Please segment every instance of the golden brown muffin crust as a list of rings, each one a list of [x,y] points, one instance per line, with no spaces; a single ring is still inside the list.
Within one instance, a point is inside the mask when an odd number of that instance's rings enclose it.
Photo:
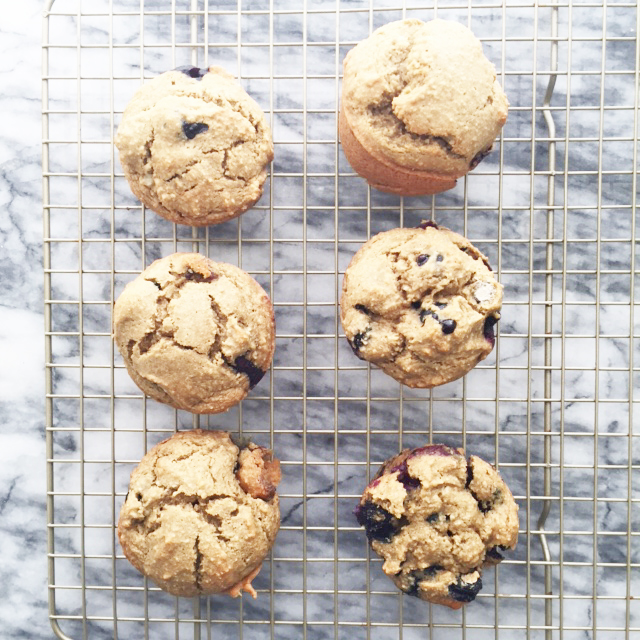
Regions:
[[[273,158],[271,131],[259,106],[226,71],[217,66],[205,70],[195,69],[203,74],[190,74],[188,68],[166,72],[142,86],[134,96],[124,111],[115,141],[126,177],[134,194],[148,207],[173,222],[198,226],[220,223],[244,212],[260,198],[267,173],[266,168]]]
[[[345,272],[340,303],[342,326],[355,354],[362,359],[374,363],[390,376],[409,387],[430,388],[460,378],[490,353],[494,345],[493,327],[500,316],[502,286],[495,279],[486,257],[465,238],[443,227],[427,222],[421,227],[413,229],[400,228],[381,233],[373,237],[358,250]]]
[[[356,512],[359,523],[364,526],[372,548],[384,561],[383,570],[404,593],[456,609],[473,600],[482,586],[482,568],[502,561],[501,551],[516,547],[518,532],[518,508],[508,487],[495,469],[477,456],[471,456],[467,462],[462,450],[440,445],[428,445],[414,450],[407,449],[385,462],[364,492]]]
[[[224,411],[241,401],[260,380],[270,365],[275,347],[275,324],[273,308],[267,294],[250,275],[233,265],[215,262],[199,254],[177,253],[156,261],[126,287],[115,303],[114,314],[114,339],[132,379],[146,394],[173,407],[199,413],[216,413]]]
[[[251,443],[241,451],[232,441],[227,432],[196,430],[178,433],[157,445],[145,455],[132,474],[128,493],[121,511],[118,526],[119,539],[125,555],[138,570],[152,579],[163,589],[175,595],[186,596],[227,592],[235,597],[243,589],[255,595],[251,583],[273,543],[279,527],[280,518],[278,497],[274,490],[269,497],[262,496],[259,491],[246,491],[239,479],[250,456],[243,456],[244,452],[259,452],[277,465],[268,451]],[[279,481],[279,475],[271,473],[266,480],[256,479],[257,485]]]
[[[456,22],[435,20],[425,23],[415,18],[384,25],[350,51],[345,59],[340,122],[340,135],[345,153],[352,166],[376,188],[404,195],[434,193],[453,187],[456,179],[475,167],[489,152],[507,117],[508,102],[496,78],[494,67],[483,54],[481,44],[469,29]]]

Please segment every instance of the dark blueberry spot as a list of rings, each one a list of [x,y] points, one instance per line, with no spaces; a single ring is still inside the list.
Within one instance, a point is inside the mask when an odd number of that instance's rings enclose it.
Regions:
[[[437,572],[441,571],[445,568],[444,567],[436,564],[429,567],[423,570],[423,578],[434,578],[437,573]]]
[[[429,228],[427,227],[432,227],[436,229],[439,229],[438,225],[433,221],[431,220],[425,220],[420,223],[417,228],[424,229]]]
[[[483,500],[479,499],[475,492],[471,489],[470,485],[473,480],[473,471],[471,461],[467,461],[467,478],[465,487],[467,488],[477,503],[479,510],[483,513],[489,512],[493,507],[496,501],[500,499],[500,490],[498,489],[494,490],[491,500]]]
[[[489,500],[478,500],[478,506],[480,511],[485,514],[489,512],[492,508],[493,506],[493,502]]]
[[[401,528],[408,523],[406,518],[397,518],[384,509],[370,502],[365,502],[365,505],[358,505],[355,512],[357,520],[360,525],[365,527],[366,534],[369,541],[375,540],[388,543]]]
[[[419,587],[421,582],[425,580],[430,580],[434,578],[438,571],[442,571],[443,567],[439,565],[433,565],[424,569],[412,570],[407,576],[407,586],[402,590],[408,595],[416,597],[419,597]]]
[[[473,472],[471,463],[468,460],[467,465],[467,475],[465,487],[467,490],[470,486],[470,484],[473,480]]]
[[[427,317],[432,316],[434,320],[438,321],[439,320],[438,316],[434,311],[427,309],[423,309],[420,313],[420,320],[423,326]]]
[[[402,483],[405,489],[409,491],[419,488],[421,484],[419,480],[414,478],[409,474],[407,465],[405,460],[402,464],[389,470],[389,474],[390,473],[398,472],[397,480]]]
[[[438,513],[433,513],[426,518],[426,521],[430,524],[434,524],[438,522],[440,518],[440,514]]]
[[[365,339],[367,332],[367,331],[363,332],[358,332],[354,337],[353,341],[353,345],[355,349],[360,350],[365,344]]]
[[[501,501],[501,491],[498,489],[494,489],[491,499],[487,500],[479,500],[472,491],[472,494],[477,501],[479,509],[482,513],[486,513],[490,511],[495,507],[496,503]]]
[[[419,597],[419,581],[410,575],[406,585],[402,587],[402,591],[407,595],[415,597]]]
[[[442,332],[445,334],[450,334],[454,332],[456,328],[457,325],[455,320],[449,319],[445,319],[447,320],[443,320],[441,324],[442,328]]]
[[[139,491],[137,494],[136,492],[136,499],[139,501],[143,500],[142,499],[142,495]]]
[[[361,360],[365,360],[364,356],[360,353],[360,348],[355,346],[354,342],[348,339],[348,341],[353,353]],[[356,334],[359,335],[365,335],[363,334]]]
[[[367,336],[371,331],[371,327],[368,327],[365,331],[359,332],[354,336],[353,340],[348,339],[349,343],[354,354],[359,358],[363,360],[366,359],[360,354],[360,349],[366,344],[366,340]]]
[[[439,309],[444,309],[447,305],[447,303],[441,302],[434,302],[435,306]]]
[[[416,310],[420,309],[422,305],[422,301],[421,300],[417,300],[411,303],[411,307],[415,310]]]
[[[436,262],[442,262],[444,259],[444,257],[440,254],[439,253],[436,259]]]
[[[505,557],[499,552],[507,549],[503,545],[498,545],[489,549],[486,554],[486,557],[496,562],[501,562]]]
[[[459,602],[467,603],[473,601],[481,589],[482,587],[482,581],[479,577],[475,583],[468,583],[464,582],[460,579],[458,579],[457,583],[449,585],[448,590],[452,599]]]
[[[200,80],[208,73],[208,69],[203,69],[190,65],[186,65],[175,68],[174,70],[179,71],[184,74],[192,78]]]
[[[218,275],[212,272],[207,276],[198,272],[194,271],[190,268],[188,268],[184,275],[185,279],[190,281],[201,282],[211,282],[218,279]]]
[[[477,153],[473,158],[470,164],[470,170],[473,170],[481,162],[488,156],[491,150],[491,147],[484,149]]]
[[[417,256],[416,261],[417,265],[420,266],[424,265],[429,259],[429,255],[427,254],[421,254]]]
[[[494,316],[490,316],[486,318],[483,329],[483,334],[485,338],[491,345],[493,347],[495,343],[495,336],[494,327],[498,320]]]
[[[421,484],[419,480],[414,478],[407,473],[398,475],[398,480],[402,483],[404,487],[407,491],[411,491],[420,488]]]
[[[231,366],[239,373],[247,375],[249,379],[249,388],[251,389],[258,384],[265,374],[265,372],[244,356],[238,356]]]
[[[189,139],[193,139],[197,135],[208,130],[209,126],[204,123],[190,123],[183,121],[182,125],[182,129],[185,136]]]
[[[371,312],[365,305],[361,304],[355,304],[355,309],[367,315],[371,315]]]

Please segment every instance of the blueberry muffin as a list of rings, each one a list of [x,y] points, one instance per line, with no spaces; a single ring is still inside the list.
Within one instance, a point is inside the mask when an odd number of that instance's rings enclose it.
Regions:
[[[378,366],[386,373],[409,387],[430,388],[460,378],[491,352],[495,341],[494,326],[500,317],[502,287],[495,279],[486,257],[462,236],[429,221],[414,229],[399,228],[378,234],[365,243],[354,256],[344,275],[340,308],[343,329],[355,355]]]
[[[255,598],[257,594],[251,584],[273,544],[280,525],[279,503],[276,489],[281,477],[279,462],[273,458],[271,451],[251,443],[236,446],[228,433],[199,430],[178,433],[161,443],[147,453],[132,473],[128,492],[119,516],[118,535],[124,554],[137,570],[153,580],[159,587],[176,596],[194,596],[223,592],[236,598],[244,589]]]
[[[270,365],[275,347],[275,325],[273,308],[267,295],[257,282],[241,269],[232,265],[215,262],[199,254],[177,253],[156,261],[126,287],[115,303],[114,314],[114,338],[130,375],[143,392],[161,402],[196,413],[220,413],[239,403],[261,379]]]
[[[344,152],[353,169],[379,190],[402,195],[434,194],[454,187],[457,179],[475,167],[489,152],[507,117],[508,101],[496,78],[495,69],[483,53],[481,44],[469,29],[456,22],[436,20],[425,23],[416,19],[388,23],[350,51],[345,59],[339,126],[340,138]]]
[[[158,76],[140,88],[124,111],[115,141],[125,175],[133,192],[143,204],[165,218],[176,223],[201,226],[219,223],[237,216],[252,206],[261,196],[267,173],[266,168],[273,158],[273,147],[270,130],[259,107],[225,70],[217,67],[202,69],[194,67],[182,67]]]
[[[384,560],[383,570],[404,593],[434,603],[457,609],[474,599],[482,587],[482,569],[503,560],[502,551],[515,548],[518,534],[518,508],[510,491],[496,470],[480,458],[472,456],[466,461],[463,450],[442,445],[430,445],[411,450],[407,449],[385,462],[364,492],[356,511],[357,522],[364,527],[372,549]]]

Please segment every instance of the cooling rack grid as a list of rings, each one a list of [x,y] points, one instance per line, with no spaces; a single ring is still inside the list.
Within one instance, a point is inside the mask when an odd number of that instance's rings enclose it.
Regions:
[[[635,2],[339,0],[49,0],[43,22],[43,170],[49,612],[54,631],[61,638],[493,638],[631,638],[640,633],[640,484],[636,233],[640,13]],[[434,197],[400,199],[372,191],[349,169],[336,138],[342,60],[346,52],[379,25],[404,17],[437,17],[467,23],[482,41],[511,102],[510,117],[493,154],[454,190]],[[114,527],[130,473],[146,450],[175,430],[199,425],[241,432],[274,449],[282,462],[282,527],[271,557],[255,582],[259,599],[176,599],[156,589],[129,566],[118,546]],[[462,380],[428,392],[403,388],[352,356],[337,317],[337,292],[350,257],[369,236],[387,228],[415,225],[427,217],[465,234],[488,255],[506,291],[499,339],[493,354]],[[178,250],[194,250],[244,267],[270,292],[277,314],[277,348],[272,370],[242,405],[223,415],[197,418],[144,399],[128,377],[110,339],[112,303],[125,284],[153,260]],[[272,125],[276,152],[266,191],[258,205],[235,221],[202,230],[172,225],[139,206],[125,182],[111,141],[125,103],[142,82],[178,64],[213,64],[227,67],[260,104]],[[383,574],[351,512],[375,466],[395,451],[427,441],[459,445],[496,463],[519,501],[521,534],[517,550],[484,577],[485,586],[475,603],[457,613],[400,595]]]

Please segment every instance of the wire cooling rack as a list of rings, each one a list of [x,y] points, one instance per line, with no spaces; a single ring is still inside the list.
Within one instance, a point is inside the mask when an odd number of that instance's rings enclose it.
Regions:
[[[331,0],[51,0],[45,9],[43,39],[43,160],[49,614],[55,633],[62,638],[579,638],[633,638],[640,634],[640,455],[638,449],[638,319],[635,312],[639,56],[637,36],[640,14],[634,2],[495,1]],[[482,41],[511,102],[509,120],[493,154],[454,190],[436,197],[401,199],[371,191],[343,159],[336,130],[342,60],[347,51],[376,27],[402,17],[437,17],[467,23]],[[117,542],[115,525],[131,471],[146,450],[174,431],[199,426],[243,432],[274,450],[282,462],[282,527],[272,554],[256,581],[258,601],[221,598],[176,599],[158,590],[128,565]],[[463,380],[429,391],[406,389],[354,357],[341,333],[336,304],[343,271],[356,249],[374,233],[397,226],[413,226],[429,217],[468,236],[488,254],[506,291],[499,339],[493,354]],[[196,417],[145,399],[130,380],[110,339],[112,303],[125,284],[153,260],[178,250],[196,251],[243,266],[270,292],[277,313],[277,348],[272,370],[242,405],[223,415]],[[272,124],[276,152],[266,191],[258,205],[235,221],[204,229],[174,226],[142,208],[128,190],[111,141],[124,106],[141,82],[177,65],[226,66],[261,105]],[[358,497],[378,463],[398,450],[429,441],[459,445],[496,463],[519,501],[521,534],[517,550],[497,568],[485,573],[483,592],[459,613],[402,596],[382,573],[351,513]]]

